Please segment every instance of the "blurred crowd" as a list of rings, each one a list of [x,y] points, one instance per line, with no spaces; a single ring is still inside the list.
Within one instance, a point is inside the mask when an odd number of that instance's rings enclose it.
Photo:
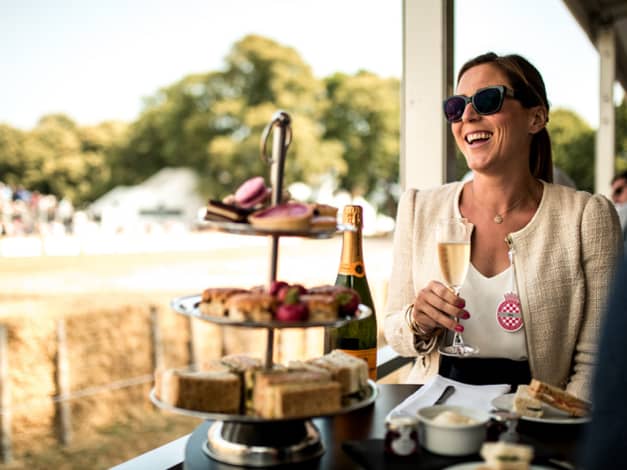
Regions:
[[[8,236],[62,234],[72,233],[75,210],[71,202],[65,198],[60,199],[51,194],[43,194],[38,191],[31,191],[21,186],[12,186],[0,181],[0,236]]]

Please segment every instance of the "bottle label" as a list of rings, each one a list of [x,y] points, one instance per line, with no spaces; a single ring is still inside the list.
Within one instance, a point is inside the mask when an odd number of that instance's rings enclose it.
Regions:
[[[354,262],[340,262],[339,273],[345,275],[350,275],[361,278],[365,277],[365,267],[363,261],[356,261]]]
[[[343,349],[339,349],[342,351],[355,357],[365,360],[368,363],[369,377],[371,380],[376,381],[377,377],[377,371],[376,358],[377,348],[371,348],[369,349],[351,350]]]

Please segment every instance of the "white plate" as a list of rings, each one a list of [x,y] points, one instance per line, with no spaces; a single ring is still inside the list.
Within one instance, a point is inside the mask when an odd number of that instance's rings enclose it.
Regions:
[[[469,462],[467,463],[462,463],[447,467],[442,470],[475,470],[481,465],[485,462]],[[550,467],[540,466],[536,465],[532,465],[528,468],[531,470],[554,470]]]
[[[521,416],[520,419],[530,421],[542,423],[563,424],[577,424],[589,422],[590,418],[589,416],[583,417],[578,417],[572,416],[562,411],[543,403],[542,405],[544,413],[542,417],[537,418],[535,417]],[[494,398],[491,403],[495,408],[501,410],[512,411],[514,398],[515,393],[510,393]]]

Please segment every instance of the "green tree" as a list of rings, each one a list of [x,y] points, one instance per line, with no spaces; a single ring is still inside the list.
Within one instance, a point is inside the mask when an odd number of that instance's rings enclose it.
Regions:
[[[77,206],[91,199],[96,188],[103,187],[109,177],[108,167],[103,149],[108,143],[97,149],[93,147],[94,143],[81,141],[81,130],[72,119],[61,114],[43,116],[33,130],[25,134],[23,141],[23,153],[25,157],[21,173],[18,178],[20,183],[29,189],[68,198]]]
[[[582,119],[575,112],[565,109],[556,109],[550,112],[550,120],[548,124],[548,129],[551,137],[553,158],[554,164],[566,172],[574,181],[578,189],[592,192],[594,187],[595,131]]]
[[[227,57],[224,71],[189,76],[149,97],[141,117],[130,127],[128,144],[118,152],[115,159],[114,180],[119,183],[137,182],[165,166],[190,166],[198,171],[203,182],[202,190],[210,197],[221,197],[232,190],[234,185],[253,175],[267,175],[269,169],[260,158],[260,138],[265,127],[278,109],[284,109],[291,115],[294,140],[289,150],[285,171],[286,182],[293,180],[315,181],[321,174],[332,169],[344,171],[339,143],[322,139],[324,129],[320,124],[321,111],[325,104],[324,90],[320,81],[314,77],[309,66],[303,62],[295,50],[259,36],[249,35],[236,43]]]
[[[20,184],[27,165],[28,156],[24,150],[25,133],[21,130],[15,129],[7,125],[1,124],[0,127],[0,181],[13,185]]]
[[[355,194],[369,196],[372,192],[382,188],[387,189],[398,182],[399,174],[400,132],[400,82],[393,78],[384,79],[364,70],[352,76],[338,72],[325,80],[328,97],[331,103],[325,110],[322,121],[326,127],[325,138],[335,140],[342,143],[343,151],[342,155],[348,171],[339,173],[340,185]]]

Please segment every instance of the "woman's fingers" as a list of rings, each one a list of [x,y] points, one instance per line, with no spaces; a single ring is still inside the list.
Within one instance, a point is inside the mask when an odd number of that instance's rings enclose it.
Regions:
[[[458,325],[454,317],[467,318],[468,314],[463,308],[465,304],[464,300],[454,294],[451,290],[441,283],[436,281],[431,281],[426,287],[419,292],[414,304],[413,314],[413,320],[418,327],[429,335],[435,328],[442,327],[452,330]]]

